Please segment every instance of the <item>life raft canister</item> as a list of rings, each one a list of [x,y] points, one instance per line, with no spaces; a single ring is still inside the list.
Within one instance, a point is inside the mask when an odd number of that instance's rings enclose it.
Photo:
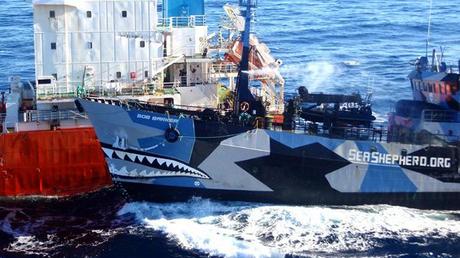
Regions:
[[[170,143],[174,143],[178,141],[180,136],[180,132],[175,128],[168,127],[166,130],[164,135],[166,140]]]

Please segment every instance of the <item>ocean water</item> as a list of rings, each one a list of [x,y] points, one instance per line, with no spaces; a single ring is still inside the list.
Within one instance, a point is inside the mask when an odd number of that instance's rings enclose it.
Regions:
[[[55,201],[1,202],[0,207],[0,257],[217,257],[221,256],[238,257],[460,257],[460,211],[431,211],[389,206],[336,207],[318,206],[277,206],[261,204],[217,202],[201,199],[193,199],[185,203],[160,204],[143,202],[133,202],[117,191],[106,191],[71,201]],[[372,92],[374,97],[374,109],[383,119],[397,99],[412,97],[406,75],[413,69],[409,63],[425,53],[430,7],[430,0],[330,0],[259,0],[256,34],[271,48],[273,55],[283,61],[282,73],[287,81],[287,91],[294,92],[298,86],[305,86],[311,91],[334,92]],[[13,0],[0,0],[0,87],[8,87],[7,76],[18,75],[29,79],[34,77],[32,10],[31,1]],[[460,56],[460,29],[458,25],[460,6],[455,0],[433,1],[431,31],[429,48],[444,46],[446,62],[456,64]],[[230,0],[207,0],[206,5],[211,29],[217,29],[224,4]]]

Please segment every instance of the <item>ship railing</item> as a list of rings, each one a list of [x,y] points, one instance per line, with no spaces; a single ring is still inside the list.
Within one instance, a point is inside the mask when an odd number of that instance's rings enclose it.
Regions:
[[[386,124],[373,124],[368,127],[360,126],[340,126],[342,127],[334,126],[326,126],[320,123],[315,123],[309,122],[301,118],[298,118],[294,120],[295,126],[295,131],[301,133],[312,135],[324,136],[333,138],[337,138],[349,140],[371,140],[377,142],[383,142],[387,140],[388,132],[386,128]]]
[[[74,92],[48,92],[46,93],[37,93],[37,99],[40,100],[61,99],[74,98],[76,97],[76,93]]]
[[[432,145],[440,146],[438,145],[447,146],[456,145],[460,144],[460,136],[452,134],[438,134],[432,133],[425,131],[417,132],[413,132],[405,128],[394,128],[389,131],[387,137],[388,137],[387,142],[395,142],[407,144]]]
[[[379,143],[394,142],[406,144],[433,145],[437,146],[441,145],[449,146],[453,145],[457,146],[460,142],[460,136],[456,135],[436,134],[425,132],[411,132],[407,130],[401,129],[400,130],[396,129],[389,130],[387,123],[375,123],[368,127],[351,126],[339,127],[325,127],[324,125],[311,123],[297,119],[295,122],[295,130],[297,133],[301,133],[339,139],[352,140],[373,141]]]
[[[53,111],[49,110],[45,111],[31,110],[33,111],[28,111],[20,113],[19,118],[20,118],[20,122],[38,122],[51,121],[72,120],[86,118],[86,114],[84,113],[80,113],[77,111],[73,110]]]
[[[236,73],[238,72],[238,67],[236,64],[228,62],[224,62],[226,63],[216,63],[212,65],[212,71],[215,73],[221,74]]]
[[[206,26],[206,16],[204,15],[191,15],[193,16],[176,17],[160,18],[158,22],[158,27],[163,28],[178,28],[191,27],[202,26]]]
[[[86,92],[86,96],[91,97],[107,97],[130,96],[155,96],[172,95],[178,93],[176,89],[179,87],[187,86],[186,80],[184,81],[179,80],[172,82],[161,82],[143,83],[139,83],[116,88],[96,87],[94,90]],[[189,87],[190,86],[194,86],[198,83],[190,83]],[[202,84],[206,84],[209,82],[202,82]]]
[[[107,104],[120,106],[124,108],[129,109],[134,108],[147,111],[153,111],[158,112],[168,111],[169,114],[177,113],[177,115],[185,115],[188,113],[183,113],[183,111],[188,111],[193,112],[202,111],[206,109],[211,110],[218,112],[223,111],[213,107],[200,106],[188,105],[184,105],[161,103],[153,103],[149,101],[145,101],[134,99],[104,98],[92,97],[88,97],[85,99],[95,102]]]
[[[460,115],[458,112],[447,110],[424,110],[422,114],[423,121],[428,122],[438,122],[440,123],[445,122],[449,123],[449,122],[453,123],[458,122],[460,121]]]
[[[113,98],[122,97],[131,97],[135,98],[138,97],[149,96],[151,100],[158,96],[158,99],[181,93],[177,90],[180,88],[192,87],[200,85],[216,84],[210,79],[198,82],[187,82],[185,75],[183,78],[172,82],[162,82],[140,83],[114,88],[96,87],[94,90],[85,92],[85,96],[90,98],[107,97]]]

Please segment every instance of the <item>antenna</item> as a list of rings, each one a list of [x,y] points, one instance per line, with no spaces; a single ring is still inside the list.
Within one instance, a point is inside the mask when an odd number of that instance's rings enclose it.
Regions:
[[[432,12],[433,0],[430,0],[430,7],[428,23],[427,37],[426,42],[426,57],[428,57],[429,39],[430,41],[431,35],[431,30],[432,16]]]

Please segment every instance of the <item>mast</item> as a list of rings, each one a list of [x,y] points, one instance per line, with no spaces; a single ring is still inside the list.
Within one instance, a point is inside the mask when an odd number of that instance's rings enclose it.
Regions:
[[[258,105],[255,98],[249,89],[249,66],[250,44],[251,25],[252,15],[253,0],[246,0],[245,25],[244,31],[242,32],[241,39],[243,46],[242,57],[239,66],[239,70],[237,83],[236,90],[236,96],[234,110],[235,114],[239,114],[245,112],[251,114],[257,113]],[[240,5],[244,5],[244,1],[240,0]]]

